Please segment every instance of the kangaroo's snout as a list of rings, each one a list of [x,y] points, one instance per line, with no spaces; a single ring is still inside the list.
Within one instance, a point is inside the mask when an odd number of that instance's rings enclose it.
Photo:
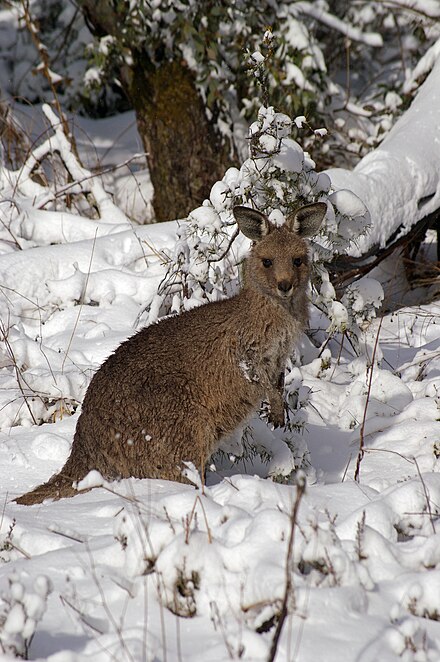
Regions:
[[[282,280],[278,282],[278,290],[284,295],[286,295],[291,294],[290,293],[293,288],[293,283],[290,281],[286,280]]]

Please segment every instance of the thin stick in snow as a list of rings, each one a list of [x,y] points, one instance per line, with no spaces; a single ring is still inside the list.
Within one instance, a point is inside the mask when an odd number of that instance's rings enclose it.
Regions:
[[[268,657],[266,662],[273,662],[276,655],[279,641],[284,624],[288,614],[288,603],[293,591],[292,574],[293,549],[294,537],[300,503],[305,492],[306,484],[306,478],[304,472],[298,472],[296,485],[297,489],[295,502],[292,509],[290,520],[291,524],[286,561],[285,574],[285,588],[280,615],[274,635]]]
[[[367,411],[369,403],[373,376],[375,359],[383,319],[383,315],[380,320],[376,336],[371,363],[365,407],[364,408],[363,417],[360,429],[359,445],[359,449],[354,477],[355,482],[359,482],[360,476],[360,466],[365,453],[364,448],[364,433]]]

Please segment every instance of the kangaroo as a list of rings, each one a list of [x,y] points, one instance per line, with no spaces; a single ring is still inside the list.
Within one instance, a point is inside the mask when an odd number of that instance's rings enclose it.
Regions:
[[[233,213],[241,232],[254,243],[244,265],[244,285],[238,294],[226,300],[207,304],[148,326],[120,345],[94,375],[85,396],[75,432],[70,456],[61,471],[44,484],[16,499],[17,503],[29,505],[51,498],[69,497],[78,493],[72,483],[83,479],[91,469],[96,469],[107,479],[134,477],[182,481],[182,461],[190,461],[203,470],[205,462],[218,447],[221,441],[247,419],[265,398],[269,400],[273,425],[284,424],[284,409],[280,377],[297,338],[308,322],[307,288],[310,272],[308,245],[304,238],[316,234],[326,213],[326,203],[316,203],[300,207],[279,227],[273,225],[263,213],[243,206],[234,206]]]

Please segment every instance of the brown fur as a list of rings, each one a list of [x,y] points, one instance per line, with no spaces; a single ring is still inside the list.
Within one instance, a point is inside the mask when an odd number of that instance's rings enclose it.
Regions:
[[[273,421],[278,425],[283,423],[283,402],[279,387],[280,374],[299,334],[305,327],[308,320],[306,291],[309,275],[308,247],[301,234],[310,235],[317,231],[325,214],[326,204],[318,203],[300,209],[280,228],[273,226],[263,214],[243,207],[233,208],[240,230],[255,242],[244,267],[244,286],[239,294],[227,300],[208,304],[162,321],[143,329],[118,347],[95,374],[87,391],[75,432],[71,454],[62,470],[46,483],[17,499],[17,503],[29,505],[50,498],[56,499],[77,494],[71,483],[82,479],[91,469],[97,469],[107,480],[130,476],[182,480],[181,469],[183,461],[190,460],[200,468],[225,436],[229,434],[253,412],[264,398],[270,399]],[[294,258],[301,258],[301,265],[293,263]]]

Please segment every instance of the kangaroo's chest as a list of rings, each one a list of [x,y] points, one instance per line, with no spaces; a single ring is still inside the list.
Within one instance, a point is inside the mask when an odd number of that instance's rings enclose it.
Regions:
[[[277,374],[288,358],[293,350],[296,334],[293,328],[284,329],[284,330],[269,342],[267,346],[262,352],[263,365],[267,366],[267,369],[271,376]]]
[[[272,382],[277,378],[287,359],[293,350],[294,343],[297,333],[293,324],[274,333],[269,328],[266,334],[262,333],[260,337],[256,339],[249,337],[239,346],[238,358],[240,370],[247,381],[255,383],[259,382],[263,383]]]

